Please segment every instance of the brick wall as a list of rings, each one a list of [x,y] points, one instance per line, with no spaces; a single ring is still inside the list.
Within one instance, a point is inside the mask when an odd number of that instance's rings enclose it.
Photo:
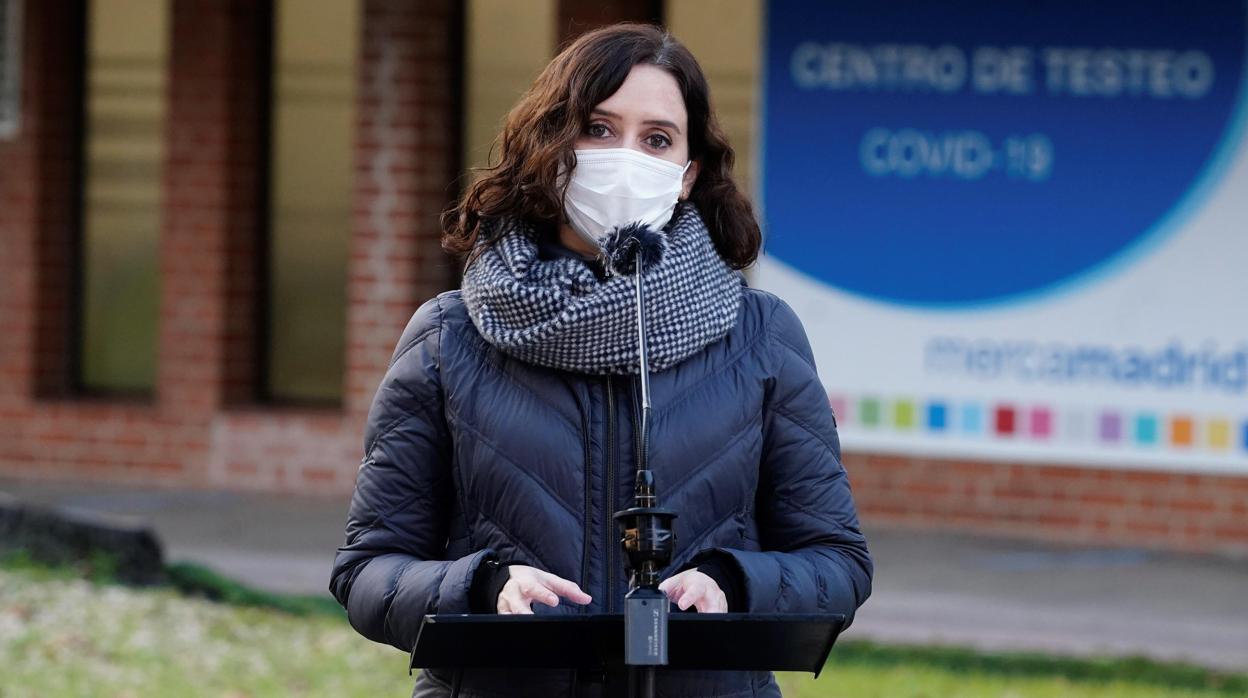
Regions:
[[[557,41],[560,46],[566,45],[582,33],[603,25],[626,21],[661,23],[663,19],[663,0],[615,0],[608,2],[601,0],[559,0],[557,16]]]
[[[1248,477],[1181,474],[1148,470],[1089,468],[1065,465],[1013,464],[849,453],[844,459],[865,524],[920,528],[934,525],[955,530],[1094,544],[1119,544],[1192,551],[1213,551],[1248,556]]]
[[[72,322],[73,275],[69,274],[78,235],[76,207],[63,204],[79,195],[81,158],[75,139],[82,112],[82,64],[85,47],[85,21],[79,3],[60,3],[24,13],[24,40],[21,129],[15,141],[0,141],[0,223],[6,233],[0,237],[0,282],[4,287],[0,361],[6,384],[0,387],[0,399],[10,404],[24,394],[59,395],[71,390],[72,344],[69,333]],[[43,232],[39,239],[32,239],[23,233],[37,228]],[[57,75],[59,80],[34,80],[38,75]]]
[[[0,144],[0,282],[4,291],[0,310],[0,474],[33,478],[73,478],[167,486],[220,487],[343,494],[351,489],[358,464],[365,412],[400,332],[419,303],[456,282],[456,263],[440,252],[438,215],[455,192],[449,187],[458,169],[458,84],[460,9],[454,1],[365,0],[358,77],[356,181],[350,246],[345,394],[342,409],[307,409],[265,404],[258,400],[264,210],[271,15],[266,3],[243,0],[174,0],[172,7],[160,263],[161,291],[157,381],[151,399],[122,401],[79,394],[74,387],[74,321],[78,205],[82,61],[71,49],[84,47],[81,3],[26,3],[22,128],[15,139]]]
[[[264,132],[267,82],[259,77],[267,72],[268,16],[264,3],[204,0],[179,0],[172,3],[166,132],[166,158],[163,169],[163,212],[159,254],[161,290],[156,397],[158,410],[187,422],[206,426],[225,405],[248,400],[257,381],[255,344],[259,321],[256,297],[264,213],[257,183],[263,178],[267,144]]]
[[[22,128],[15,141],[0,141],[0,400],[0,475],[36,478],[77,478],[171,486],[216,487],[341,495],[351,489],[359,460],[364,416],[398,336],[414,308],[433,294],[457,284],[457,264],[439,251],[437,219],[458,177],[461,4],[453,1],[365,0],[357,79],[356,172],[349,262],[344,397],[341,409],[299,409],[264,404],[256,399],[263,202],[268,15],[263,4],[244,0],[174,0],[160,261],[162,285],[158,380],[151,400],[122,402],[76,396],[73,383],[73,308],[77,219],[81,57],[72,50],[83,31],[80,4],[30,2],[26,3]],[[865,526],[938,527],[1032,538],[1248,554],[1248,478],[849,454],[845,457]],[[656,12],[651,1],[606,5],[567,0],[559,6],[563,39],[598,23]]]
[[[371,0],[366,3],[358,81],[356,167],[352,238],[348,271],[347,362],[345,398],[348,411],[362,417],[383,374],[397,340],[417,303],[458,284],[458,262],[441,252],[439,214],[459,192],[454,188],[459,168],[459,81],[461,8],[454,1],[413,3]]]

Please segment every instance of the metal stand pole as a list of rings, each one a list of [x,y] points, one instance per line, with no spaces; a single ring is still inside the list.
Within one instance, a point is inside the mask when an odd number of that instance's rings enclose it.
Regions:
[[[645,304],[644,286],[642,276],[642,260],[640,254],[636,260],[635,279],[638,336],[639,344],[639,377],[641,397],[641,412],[639,429],[641,434],[641,448],[638,454],[637,470],[643,470],[648,469],[649,421],[651,410],[650,390],[648,372],[648,358],[644,312]]]
[[[655,698],[656,694],[655,685],[657,670],[654,666],[635,666],[629,668],[628,680],[629,686],[628,695],[632,698]]]
[[[654,474],[648,467],[649,423],[651,408],[645,330],[645,301],[642,254],[635,261],[635,278],[641,405],[639,425],[640,446],[636,455],[637,463],[633,507],[613,514],[624,530],[623,544],[630,573],[630,590],[625,600],[625,660],[627,667],[628,695],[641,698],[653,698],[656,694],[657,667],[668,664],[667,630],[668,626],[669,600],[658,589],[659,573],[670,561],[675,543],[672,522],[676,513],[658,506]]]

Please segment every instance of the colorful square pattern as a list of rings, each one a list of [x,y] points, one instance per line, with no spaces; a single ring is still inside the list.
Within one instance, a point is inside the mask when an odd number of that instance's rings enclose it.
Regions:
[[[984,410],[981,405],[973,403],[967,403],[961,408],[962,424],[962,432],[969,434],[978,434],[984,432]]]
[[[1122,419],[1119,413],[1111,411],[1105,411],[1100,414],[1099,421],[1099,428],[1098,432],[1101,441],[1107,443],[1116,443],[1122,438]]]
[[[1030,434],[1033,438],[1040,439],[1048,439],[1052,434],[1053,428],[1052,421],[1052,413],[1050,409],[1045,407],[1036,407],[1031,409],[1029,423]]]
[[[1139,414],[1135,420],[1135,442],[1142,445],[1152,445],[1158,443],[1159,437],[1158,418],[1152,414]]]
[[[1207,418],[1185,413],[1163,414],[1148,412],[1126,412],[1114,409],[1084,410],[1077,407],[1061,410],[1048,405],[1029,405],[941,399],[918,400],[908,397],[894,399],[878,396],[853,397],[829,394],[829,400],[840,424],[853,423],[866,427],[935,433],[957,433],[970,436],[1029,439],[1035,441],[1092,442],[1123,448],[1167,448],[1179,451],[1201,449],[1215,453],[1248,451],[1248,417],[1233,419],[1221,416]]]
[[[893,413],[895,426],[899,429],[904,430],[912,429],[915,425],[915,406],[913,402],[909,400],[898,400],[894,405]]]
[[[997,406],[994,410],[994,430],[996,434],[1003,436],[1009,436],[1015,434],[1016,422],[1016,412],[1014,408],[1010,406]]]

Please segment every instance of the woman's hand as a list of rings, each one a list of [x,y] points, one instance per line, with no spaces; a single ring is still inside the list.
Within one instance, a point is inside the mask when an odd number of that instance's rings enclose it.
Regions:
[[[711,577],[695,569],[685,570],[659,583],[659,590],[665,593],[669,599],[682,610],[686,610],[693,605],[701,613],[727,613],[727,600],[725,594]]]
[[[560,597],[581,605],[590,603],[593,599],[573,582],[533,567],[522,565],[511,565],[507,567],[509,578],[498,595],[496,610],[500,614],[533,614],[531,603],[535,601],[553,607],[558,605]]]

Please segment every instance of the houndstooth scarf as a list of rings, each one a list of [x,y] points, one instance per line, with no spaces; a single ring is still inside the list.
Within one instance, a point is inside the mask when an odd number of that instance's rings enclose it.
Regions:
[[[470,315],[481,336],[504,352],[530,363],[579,373],[598,374],[634,374],[639,371],[634,275],[610,275],[602,282],[584,262],[572,258],[538,259],[535,229],[528,223],[508,220],[505,233],[468,268],[462,281],[462,295]],[[741,299],[741,277],[718,256],[706,227],[694,204],[679,203],[665,232],[667,247],[658,263],[644,270],[648,363],[651,371],[659,371],[674,365],[726,334],[734,325]]]

